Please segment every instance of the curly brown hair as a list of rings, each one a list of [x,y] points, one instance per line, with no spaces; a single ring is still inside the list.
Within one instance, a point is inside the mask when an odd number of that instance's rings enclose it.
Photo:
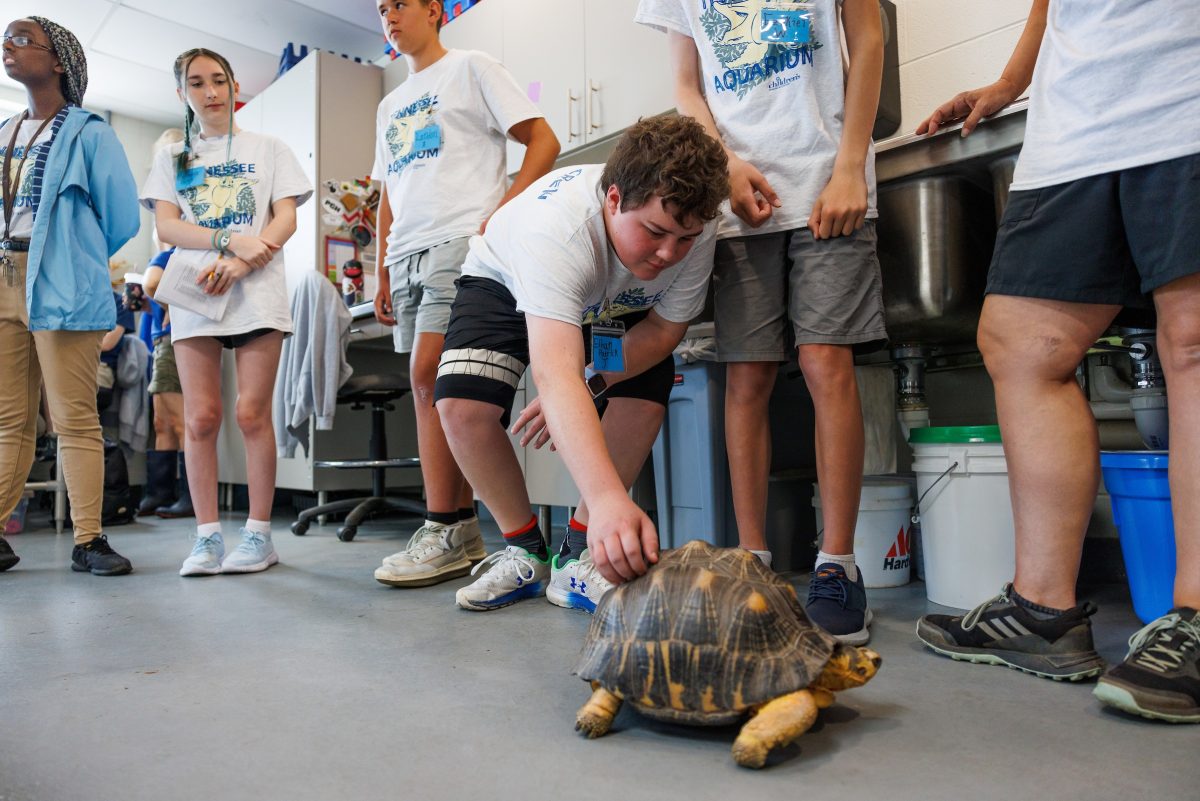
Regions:
[[[706,222],[718,216],[720,206],[729,196],[728,161],[723,149],[694,118],[683,116],[660,116],[640,120],[623,134],[606,164],[601,177],[601,186],[606,189],[615,184],[621,194],[621,211],[639,208],[657,194],[663,203],[682,226],[691,218]]]

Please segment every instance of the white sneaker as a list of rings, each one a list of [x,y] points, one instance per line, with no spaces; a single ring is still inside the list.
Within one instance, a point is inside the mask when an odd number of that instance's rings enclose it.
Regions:
[[[265,535],[250,531],[243,527],[239,532],[242,536],[242,542],[226,557],[221,566],[221,573],[247,573],[264,571],[279,561],[269,534]]]
[[[478,518],[474,517],[459,522],[460,532],[458,539],[465,548],[467,556],[473,563],[483,560],[487,555],[483,540]]]
[[[601,598],[613,585],[601,575],[591,559],[589,551],[585,549],[578,559],[569,559],[564,566],[559,564],[559,555],[555,555],[551,561],[551,579],[546,591],[547,599],[552,603],[563,608],[581,609],[593,614]]]
[[[223,538],[219,532],[206,537],[195,536],[193,550],[184,562],[180,570],[180,576],[214,575],[221,572],[223,556],[225,552]]]
[[[423,541],[425,529],[457,529],[446,534],[449,545],[462,545],[468,558],[472,563],[480,561],[487,555],[477,517],[453,524],[441,524],[426,520],[423,526],[410,539],[404,549],[383,559],[383,565],[398,565],[410,563],[414,561],[410,551]]]
[[[404,550],[385,558],[374,574],[376,580],[386,585],[400,587],[417,587],[431,585],[464,575],[470,571],[471,563],[462,540],[463,524],[444,525],[427,520],[412,536]]]
[[[503,550],[492,554],[478,564],[471,571],[472,575],[484,569],[482,575],[471,584],[458,590],[456,594],[456,603],[462,608],[475,611],[486,611],[506,606],[525,599],[538,597],[544,594],[550,574],[549,560],[544,561],[521,547],[510,545]]]

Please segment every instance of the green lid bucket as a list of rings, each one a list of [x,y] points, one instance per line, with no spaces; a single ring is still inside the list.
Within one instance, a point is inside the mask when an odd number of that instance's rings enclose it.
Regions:
[[[934,427],[913,428],[910,433],[909,440],[910,444],[955,444],[978,443],[1001,443],[1000,427],[996,425],[980,426]]]

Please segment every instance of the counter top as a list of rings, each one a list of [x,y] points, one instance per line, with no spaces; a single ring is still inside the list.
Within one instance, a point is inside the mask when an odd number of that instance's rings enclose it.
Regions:
[[[933,136],[911,133],[893,137],[876,143],[876,176],[879,184],[921,173],[956,170],[968,163],[979,160],[988,161],[999,155],[1019,150],[1023,140],[1028,99],[1020,99],[995,115],[984,119],[969,137],[961,137],[962,121],[942,128]]]

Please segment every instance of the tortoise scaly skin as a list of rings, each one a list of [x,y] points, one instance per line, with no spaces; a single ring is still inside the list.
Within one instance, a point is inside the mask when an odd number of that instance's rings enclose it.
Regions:
[[[733,756],[740,766],[761,767],[772,749],[792,742],[811,727],[819,709],[833,704],[835,691],[860,686],[875,675],[881,659],[873,651],[843,645],[807,619],[794,588],[743,549],[719,549],[696,540],[664,554],[646,575],[607,592],[597,608],[574,673],[592,684],[593,695],[577,714],[576,728],[591,739],[606,734],[623,701],[648,717],[688,725],[727,725],[752,714],[733,745]]]

